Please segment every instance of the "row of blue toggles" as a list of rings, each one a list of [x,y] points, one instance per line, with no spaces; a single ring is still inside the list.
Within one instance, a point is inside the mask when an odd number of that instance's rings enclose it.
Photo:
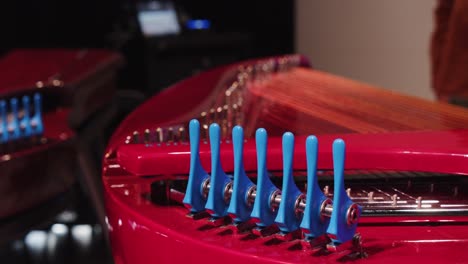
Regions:
[[[42,105],[40,93],[36,93],[33,97],[33,114],[31,110],[30,96],[23,96],[22,99],[21,109],[19,105],[18,98],[14,97],[9,100],[9,107],[7,107],[8,104],[6,100],[0,100],[0,143],[4,143],[32,136],[43,134],[43,125],[41,111]]]
[[[345,145],[343,140],[337,139],[333,144],[334,180],[334,192],[333,201],[326,197],[318,185],[317,170],[318,141],[315,136],[310,136],[306,139],[307,179],[307,191],[305,196],[294,183],[293,171],[294,135],[289,132],[285,133],[282,138],[283,170],[283,182],[281,191],[271,182],[267,168],[267,131],[261,128],[256,131],[257,177],[257,186],[246,175],[243,164],[243,150],[244,138],[242,126],[235,126],[232,132],[232,138],[234,158],[234,174],[229,176],[222,169],[220,157],[220,128],[218,124],[210,125],[209,131],[211,154],[211,176],[204,170],[201,164],[199,155],[200,133],[200,123],[196,120],[192,120],[189,125],[191,158],[188,185],[183,202],[193,214],[206,211],[214,218],[221,218],[229,215],[235,223],[242,223],[254,219],[258,228],[265,228],[275,224],[284,235],[301,229],[307,239],[328,235],[336,243],[342,243],[351,240],[354,236],[361,208],[352,202],[345,191],[344,180]],[[324,218],[324,206],[328,203],[332,213]],[[229,200],[227,200],[226,191],[229,187],[233,189]],[[275,197],[279,197],[279,204],[274,205]],[[349,212],[353,207],[355,211],[351,217]],[[302,208],[298,203],[302,201]]]

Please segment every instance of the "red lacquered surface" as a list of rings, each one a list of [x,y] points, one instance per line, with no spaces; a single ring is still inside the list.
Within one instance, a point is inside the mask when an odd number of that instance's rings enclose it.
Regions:
[[[104,162],[103,179],[106,197],[107,219],[115,262],[136,264],[152,262],[163,263],[184,263],[189,262],[220,263],[332,263],[349,261],[344,254],[316,255],[308,249],[300,247],[298,241],[278,242],[270,237],[262,238],[232,233],[228,228],[212,228],[202,220],[197,221],[186,217],[187,211],[182,205],[163,206],[153,203],[149,197],[151,183],[157,180],[183,178],[188,174],[189,156],[189,146],[185,144],[162,146],[146,146],[142,144],[124,144],[125,138],[136,131],[188,121],[192,117],[198,115],[215,96],[224,79],[235,70],[238,64],[214,70],[181,82],[148,101],[128,117],[121,125],[111,140]],[[331,142],[338,137],[343,138],[347,145],[346,169],[373,169],[408,170],[468,174],[468,131],[463,129],[446,131],[429,131],[431,127],[421,131],[398,132],[377,134],[337,134],[336,126],[323,126],[319,133],[319,169],[332,169]],[[362,217],[358,229],[364,239],[364,245],[370,257],[354,262],[371,263],[447,263],[468,261],[468,253],[464,249],[468,244],[468,216],[396,216]],[[296,130],[296,126],[278,126],[266,110],[259,115],[260,120],[247,119],[246,123],[265,123],[272,131],[268,147],[268,170],[282,169],[280,137],[275,137],[283,130]],[[244,164],[247,170],[256,170],[254,141],[248,138],[244,148]],[[305,169],[304,136],[297,136],[294,164],[295,169]],[[221,157],[224,170],[232,170],[232,144],[223,142],[221,146]],[[269,100],[268,104],[259,105],[259,109],[294,110],[290,106],[284,107],[268,98],[257,95],[257,101]],[[207,171],[210,167],[209,144],[201,144],[200,152],[202,164]],[[434,106],[445,113],[456,109]],[[383,131],[389,131],[391,127],[376,126]],[[340,86],[345,87],[347,83],[340,79]],[[289,124],[297,124],[301,119],[295,119]],[[441,124],[445,117],[438,114]],[[356,89],[356,83],[349,83]],[[323,120],[315,119],[321,125]],[[356,132],[349,128],[346,132]]]
[[[183,206],[168,207],[156,206],[146,198],[152,180],[130,177],[110,177],[105,180],[106,191],[111,194],[108,197],[108,222],[116,263],[147,263],[153,261],[160,263],[183,263],[194,259],[209,263],[219,263],[220,259],[225,263],[292,263],[303,262],[326,263],[334,262],[342,256],[333,255],[327,256],[312,256],[310,250],[298,248],[296,242],[275,243],[271,238],[250,238],[246,235],[234,234],[224,228],[209,228],[203,220],[197,221],[186,217],[187,210]],[[365,217],[357,230],[363,235],[366,249],[370,256],[361,262],[368,263],[387,263],[397,261],[424,263],[441,263],[464,259],[468,256],[462,249],[468,245],[467,217],[441,217],[436,219],[424,218],[380,217],[375,220]],[[433,225],[407,225],[416,222],[432,221]],[[461,222],[455,225],[446,223]],[[378,225],[366,225],[370,222]]]

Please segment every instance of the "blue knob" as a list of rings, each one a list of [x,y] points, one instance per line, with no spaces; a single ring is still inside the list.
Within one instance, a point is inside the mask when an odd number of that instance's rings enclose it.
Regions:
[[[294,182],[293,173],[294,140],[294,135],[287,131],[283,136],[282,140],[283,154],[283,184],[281,194],[281,201],[275,221],[282,232],[291,232],[299,229],[302,216],[296,214],[296,203],[302,194]]]
[[[314,136],[309,136],[306,140],[306,149],[307,171],[307,182],[306,205],[303,214],[303,218],[300,226],[307,238],[312,238],[321,236],[325,234],[330,221],[328,217],[321,217],[321,205],[328,199],[321,190],[318,184],[317,169],[318,145],[318,139]]]
[[[209,132],[211,152],[211,158],[212,166],[211,173],[210,188],[207,201],[205,208],[213,217],[223,217],[227,215],[228,202],[225,199],[225,192],[226,185],[230,183],[231,181],[227,176],[223,170],[221,165],[220,154],[220,143],[221,139],[220,132],[220,128],[218,124],[214,123],[209,126]]]
[[[18,107],[18,100],[17,98],[13,98],[11,99],[10,100],[10,108],[12,116],[12,119],[10,123],[9,124],[9,130],[13,131],[12,132],[11,138],[14,139],[19,139],[21,135],[20,132],[19,118]]]
[[[345,191],[344,180],[345,145],[345,142],[341,139],[336,139],[333,144],[333,156],[334,178],[334,186],[333,209],[327,232],[334,243],[338,244],[346,242],[352,239],[355,233],[357,225],[357,219],[361,213],[361,208],[352,202]]]
[[[22,99],[23,110],[24,114],[22,119],[20,123],[22,128],[24,129],[23,136],[28,137],[30,136],[32,131],[31,128],[30,112],[30,108],[29,97],[27,96],[23,96]]]
[[[8,126],[7,117],[6,103],[5,100],[1,100],[0,103],[0,119],[1,117],[0,129],[2,133],[1,135],[0,142],[7,142],[9,138]]]
[[[43,126],[41,110],[42,106],[42,101],[41,96],[39,93],[35,93],[37,94],[34,94],[34,115],[32,119],[32,123],[36,124],[34,129],[33,134],[38,135],[43,133]]]
[[[243,163],[243,153],[244,135],[242,127],[238,126],[235,126],[232,131],[232,136],[234,156],[234,171],[233,190],[229,207],[228,208],[228,212],[233,218],[234,222],[244,222],[250,219],[250,215],[252,211],[252,206],[248,202],[248,191],[255,186],[252,181],[246,175]]]
[[[267,133],[265,129],[261,128],[256,131],[257,167],[257,188],[256,195],[252,212],[251,217],[258,221],[257,224],[258,226],[263,227],[269,226],[273,224],[277,214],[277,211],[271,209],[271,198],[273,193],[280,190],[274,186],[269,177],[266,166],[267,159],[266,155],[267,151]]]
[[[189,126],[190,148],[190,168],[186,193],[184,197],[183,202],[185,206],[189,208],[191,213],[195,213],[200,212],[205,210],[206,199],[203,194],[202,186],[205,180],[209,179],[209,176],[205,170],[204,170],[200,161],[199,151],[200,141],[200,125],[198,121],[194,119],[190,121]]]

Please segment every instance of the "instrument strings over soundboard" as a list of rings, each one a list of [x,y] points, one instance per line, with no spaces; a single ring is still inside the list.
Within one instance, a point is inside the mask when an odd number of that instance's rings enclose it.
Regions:
[[[353,132],[364,133],[374,133],[394,131],[407,131],[419,129],[442,130],[457,128],[466,128],[468,124],[468,116],[457,107],[428,102],[424,100],[395,93],[389,90],[380,89],[327,74],[320,71],[297,67],[285,72],[273,74],[269,80],[263,81],[251,82],[246,91],[246,96],[251,98],[252,104],[247,110],[247,115],[257,117],[260,121],[249,119],[252,125],[283,127],[297,127],[298,132],[307,133],[311,131],[315,133],[322,133],[330,130],[345,133]]]
[[[232,129],[236,125],[243,125],[247,137],[252,137],[258,127],[264,127],[278,136],[287,131],[284,127],[292,127],[296,134],[322,134],[331,131],[338,133],[377,133],[395,131],[430,130],[444,130],[458,128],[468,128],[468,116],[460,108],[403,95],[394,92],[347,80],[315,70],[299,67],[300,59],[296,55],[275,60],[260,61],[254,66],[241,67],[219,86],[221,91],[213,98],[210,106],[198,113],[201,126],[201,138],[208,141],[208,127],[212,122],[220,125],[223,138],[230,138]],[[145,141],[150,142],[187,141],[188,120],[183,123],[170,124],[163,127],[150,127],[127,136],[126,143]]]

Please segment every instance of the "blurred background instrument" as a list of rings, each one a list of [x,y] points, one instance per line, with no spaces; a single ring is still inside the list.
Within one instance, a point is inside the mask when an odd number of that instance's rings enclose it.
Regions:
[[[90,227],[99,223],[96,216],[104,217],[100,186],[96,173],[99,163],[94,154],[106,144],[105,127],[114,116],[111,106],[115,89],[116,73],[122,63],[122,57],[116,53],[102,50],[78,50],[33,50],[19,49],[9,53],[0,60],[0,102],[1,122],[0,165],[1,169],[0,234],[1,253],[5,261],[9,261],[11,256],[4,252],[12,244],[25,250],[30,250],[30,254],[14,260],[28,262],[29,258],[39,262],[48,259],[61,260],[52,254],[48,258],[45,250],[40,251],[42,241],[57,239],[55,231],[59,232],[60,242],[76,224],[84,224]],[[55,252],[55,247],[64,247],[56,241],[48,251]]]

